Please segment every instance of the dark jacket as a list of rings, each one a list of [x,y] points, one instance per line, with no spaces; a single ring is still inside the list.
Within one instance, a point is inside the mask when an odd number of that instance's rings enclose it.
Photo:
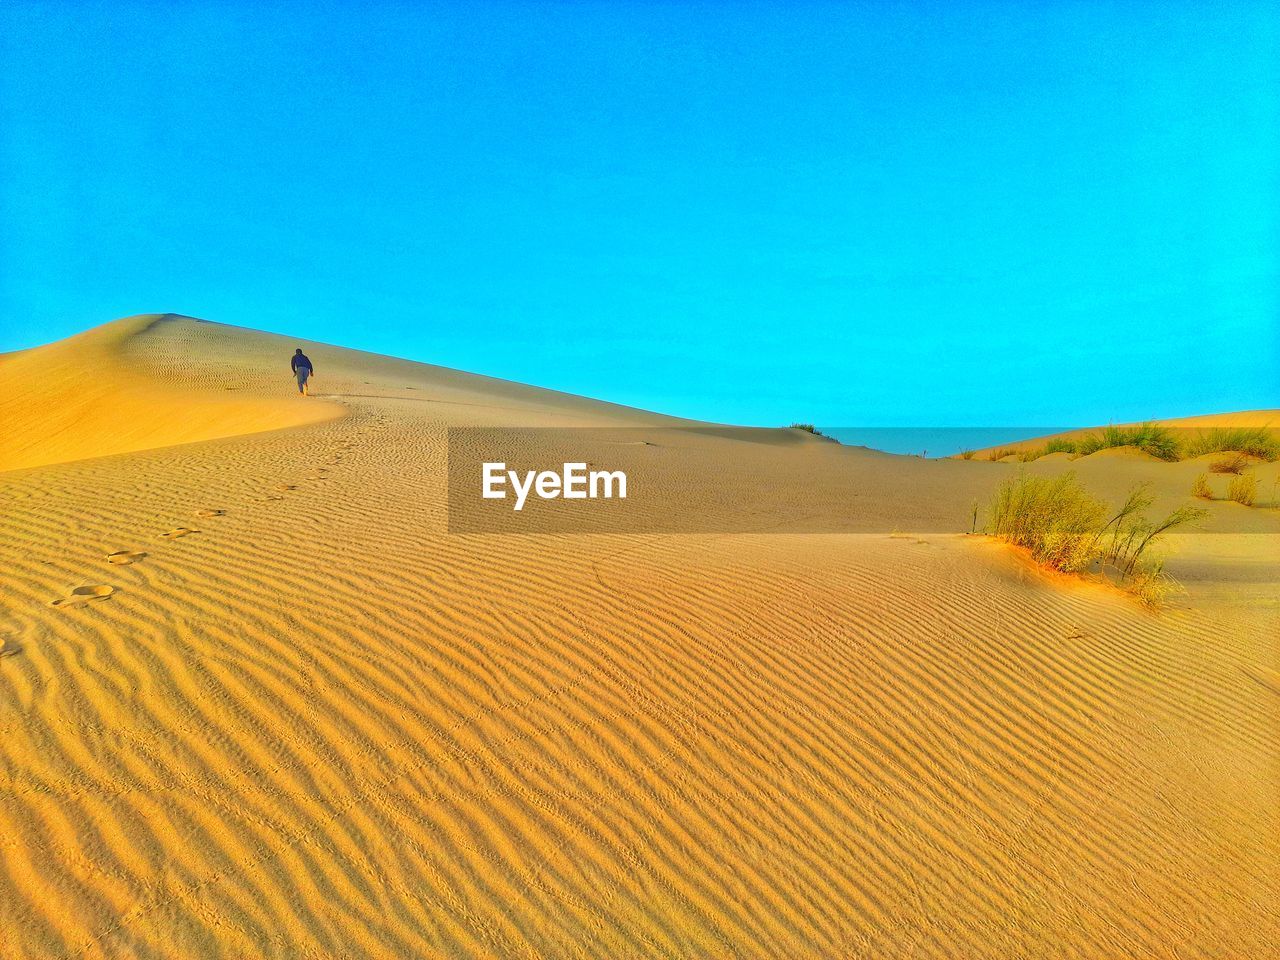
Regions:
[[[313,365],[307,356],[303,354],[294,354],[291,359],[291,369],[296,373],[300,367],[304,368],[314,373]]]

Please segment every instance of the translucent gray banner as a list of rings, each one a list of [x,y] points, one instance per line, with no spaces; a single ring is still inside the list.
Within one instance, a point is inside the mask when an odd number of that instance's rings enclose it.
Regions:
[[[1155,512],[1190,502],[1227,501],[1242,485],[1252,488],[1251,503],[1209,513],[1207,520],[1183,531],[1268,532],[1262,511],[1275,510],[1280,479],[1266,433],[1227,437],[1193,429],[1149,431],[1137,436],[1083,430],[1056,440],[1043,439],[1054,428],[749,428],[677,425],[545,428],[451,428],[448,432],[448,530],[453,533],[951,533],[981,531],[988,505],[1003,482],[1020,474],[1074,473],[1085,488],[1105,503],[1120,503],[1136,485],[1147,485]],[[977,431],[1023,438],[982,448],[969,447]],[[920,446],[917,454],[889,453],[872,446],[879,437],[897,449]],[[945,449],[953,439],[959,446],[950,457],[925,456],[928,449]],[[1228,442],[1253,447],[1252,452],[1207,449]],[[861,445],[841,444],[825,434],[861,440]]]

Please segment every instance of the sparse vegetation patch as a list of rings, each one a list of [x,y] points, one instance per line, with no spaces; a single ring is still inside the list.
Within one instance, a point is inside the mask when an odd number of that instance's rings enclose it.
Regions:
[[[1148,422],[1132,427],[1109,426],[1074,439],[1058,437],[1048,440],[1043,447],[1022,449],[1002,448],[991,452],[990,459],[997,460],[1015,453],[1022,462],[1030,462],[1049,454],[1063,452],[1076,455],[1088,455],[1106,449],[1121,447],[1132,447],[1164,461],[1174,461],[1216,453],[1230,454],[1212,463],[1210,470],[1216,473],[1240,473],[1255,458],[1271,462],[1280,459],[1280,435],[1266,427],[1214,428],[1201,431],[1189,437],[1185,431]]]
[[[1228,486],[1227,499],[1248,506],[1253,506],[1256,500],[1257,490],[1257,477],[1251,473],[1233,476]]]
[[[831,439],[825,434],[820,431],[815,425],[806,423],[793,423],[789,425],[791,429],[798,429],[820,437]]]
[[[1280,441],[1272,431],[1265,427],[1212,428],[1203,431],[1186,443],[1182,452],[1183,457],[1196,457],[1211,453],[1226,452],[1241,454],[1271,462],[1280,459]]]
[[[1210,472],[1221,474],[1240,474],[1250,463],[1249,458],[1239,453],[1233,453],[1228,456],[1212,462],[1209,467]]]
[[[1086,435],[1077,442],[1076,448],[1079,453],[1086,455],[1105,449],[1120,447],[1133,447],[1161,460],[1172,461],[1180,459],[1180,450],[1176,434],[1169,428],[1151,423],[1144,423],[1135,427],[1127,428],[1108,426],[1101,431]]]
[[[1175,585],[1159,563],[1146,560],[1152,547],[1170,531],[1198,520],[1206,514],[1202,507],[1182,506],[1156,523],[1147,519],[1144,513],[1153,499],[1146,484],[1136,486],[1120,507],[1114,510],[1085,490],[1072,472],[1051,478],[1024,474],[1008,479],[998,490],[989,509],[988,532],[1004,541],[1026,548],[1037,562],[1059,571],[1078,574],[1092,571],[1113,576],[1147,604],[1157,602]]]

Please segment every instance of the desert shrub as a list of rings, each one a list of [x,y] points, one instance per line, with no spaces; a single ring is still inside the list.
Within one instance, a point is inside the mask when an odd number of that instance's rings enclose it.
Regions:
[[[1034,559],[1054,569],[1071,572],[1085,569],[1098,559],[1097,535],[1106,519],[1106,505],[1087,493],[1071,473],[1053,477],[1038,477],[1022,474],[1006,481],[997,492],[989,512],[990,532],[997,537],[1029,550]]]
[[[1110,544],[1105,553],[1104,562],[1118,571],[1122,580],[1128,579],[1141,569],[1140,564],[1145,554],[1161,538],[1171,530],[1197,521],[1206,515],[1207,511],[1203,508],[1189,505],[1177,508],[1160,522],[1152,523],[1137,511],[1115,527]]]
[[[1036,561],[1061,572],[1082,573],[1096,566],[1102,571],[1113,570],[1120,581],[1149,603],[1163,596],[1173,584],[1159,564],[1143,563],[1151,548],[1170,530],[1194,522],[1206,514],[1202,507],[1180,506],[1158,523],[1149,521],[1143,513],[1154,501],[1146,483],[1134,487],[1119,508],[1112,510],[1085,490],[1072,472],[1054,477],[1037,477],[1022,473],[1005,481],[997,491],[989,509],[988,531],[994,536],[1027,549]]]
[[[1084,435],[1078,442],[1078,449],[1081,454],[1088,455],[1110,446],[1115,446],[1120,444],[1107,442],[1117,439],[1118,429],[1113,427],[1106,427],[1103,432]]]
[[[1257,478],[1252,474],[1243,474],[1233,476],[1228,486],[1227,499],[1240,503],[1246,506],[1251,506],[1255,503],[1257,491]]]
[[[1250,461],[1244,454],[1233,453],[1228,456],[1212,462],[1209,466],[1210,472],[1221,474],[1240,474],[1249,465]]]
[[[1180,450],[1176,435],[1169,428],[1150,423],[1144,423],[1132,428],[1109,426],[1100,431],[1082,437],[1075,446],[1077,452],[1086,455],[1105,449],[1117,447],[1135,447],[1159,459],[1170,461],[1180,459]]]
[[[976,451],[972,449],[967,449],[959,452],[959,458],[963,460],[971,460],[974,458]]]
[[[1224,452],[1237,453],[1259,458],[1270,462],[1280,458],[1280,439],[1267,427],[1224,427],[1202,431],[1185,445],[1183,454],[1189,458],[1211,453]]]
[[[1191,494],[1195,497],[1212,501],[1213,497],[1208,481],[1208,475],[1205,473],[1200,473],[1192,484]]]
[[[1159,561],[1136,571],[1126,584],[1128,590],[1144,605],[1153,608],[1159,608],[1171,593],[1178,589],[1178,583],[1163,571],[1163,561]]]
[[[1046,442],[1045,446],[1037,448],[1024,448],[1016,452],[1020,462],[1032,462],[1050,454],[1062,452],[1072,454],[1076,453],[1076,445],[1074,441],[1061,438],[1055,438]]]
[[[798,429],[820,437],[825,437],[827,436],[812,424],[804,423],[794,423],[790,424],[790,429]]]
[[[994,450],[990,453],[988,459],[992,461],[998,461],[1008,456],[1015,455],[1018,451],[1012,448],[999,448],[1001,449]]]

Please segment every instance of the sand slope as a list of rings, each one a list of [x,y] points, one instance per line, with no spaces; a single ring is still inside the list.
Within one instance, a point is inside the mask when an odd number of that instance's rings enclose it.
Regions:
[[[42,392],[4,400],[23,440],[16,463],[77,459],[1,475],[0,757],[0,938],[5,958],[150,957],[1269,957],[1280,940],[1280,617],[1274,512],[1215,503],[1212,532],[1184,538],[1188,596],[1158,617],[1113,590],[1042,576],[999,545],[961,536],[970,503],[1015,466],[888,457],[778,434],[764,443],[715,432],[673,457],[672,484],[719,465],[724,478],[768,468],[787,450],[812,487],[813,510],[846,514],[859,491],[899,533],[802,534],[791,517],[772,535],[461,536],[444,533],[444,432],[448,426],[602,424],[670,431],[667,418],[425,366],[307,344],[325,400],[295,403],[284,367],[294,341],[169,317],[131,329],[98,357],[194,411],[128,412],[143,452],[93,439],[41,446],[66,412]],[[231,384],[253,394],[242,435],[205,439],[181,426],[211,412],[212,398],[178,391],[179,380],[209,395]],[[26,383],[81,376],[62,345],[18,355]],[[1124,473],[1184,466],[1096,460],[1088,482],[1124,487]],[[76,586],[112,586],[111,596],[51,607]],[[957,532],[910,535],[913,515],[932,527],[955,516]],[[1165,499],[1184,497],[1184,478],[1165,472]],[[103,395],[96,417],[140,399]]]
[[[54,344],[0,357],[0,414],[7,426],[0,438],[0,471],[287,427],[342,415],[342,409],[332,404],[307,404],[278,390],[273,398],[246,386],[240,373],[228,365],[215,389],[202,377],[214,361],[205,354],[206,332],[199,321],[167,315],[148,315],[122,319]],[[193,360],[190,378],[183,358],[151,355],[150,344],[157,328],[179,323],[187,335],[181,340]]]
[[[289,358],[296,346],[324,355],[326,364],[318,370],[312,392],[358,396],[367,376],[378,376],[383,387],[405,396],[429,386],[437,403],[501,406],[509,413],[498,422],[512,421],[512,407],[577,414],[584,424],[604,413],[610,422],[670,420],[620,407],[437,367],[331,348],[317,343],[220,325],[169,313],[127,317],[53,344],[0,357],[0,416],[7,426],[0,438],[0,471],[278,429],[342,416],[346,410],[335,402],[300,397],[289,386]]]

